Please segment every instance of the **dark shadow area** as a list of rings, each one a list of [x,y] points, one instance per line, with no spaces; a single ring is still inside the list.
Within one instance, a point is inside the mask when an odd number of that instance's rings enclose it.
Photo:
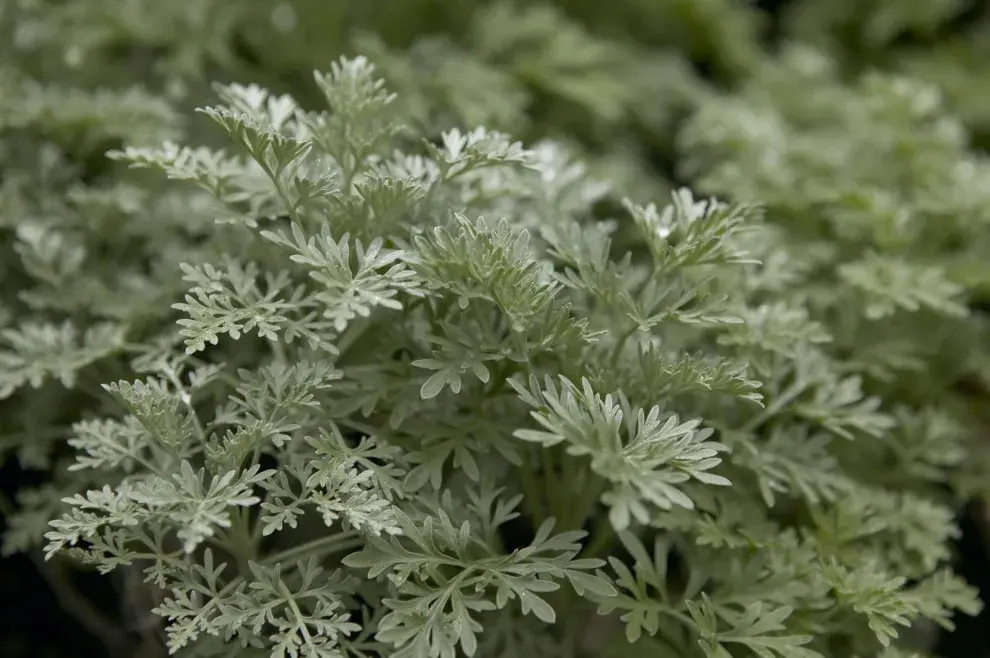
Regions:
[[[958,573],[972,585],[979,588],[982,600],[986,603],[990,598],[990,547],[986,530],[986,510],[976,505],[969,505],[959,523],[962,533],[957,545],[958,561],[956,567]],[[985,605],[982,613],[976,617],[957,615],[954,620],[956,627],[955,633],[942,633],[937,649],[939,654],[945,658],[984,658],[990,654],[990,607]]]

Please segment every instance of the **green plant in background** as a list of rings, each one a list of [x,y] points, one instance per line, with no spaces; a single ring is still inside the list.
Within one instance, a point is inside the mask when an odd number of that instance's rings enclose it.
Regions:
[[[851,86],[840,82],[829,61],[813,51],[795,49],[757,75],[739,93],[707,102],[685,126],[680,136],[684,172],[704,191],[739,198],[760,198],[775,221],[777,239],[763,243],[767,262],[775,260],[791,274],[786,288],[774,289],[774,299],[795,295],[828,325],[846,372],[864,377],[884,398],[920,408],[938,408],[961,425],[955,441],[971,447],[963,452],[932,436],[938,447],[913,446],[907,454],[896,451],[871,464],[860,451],[857,458],[865,469],[892,479],[899,461],[905,482],[920,477],[915,459],[937,459],[945,466],[962,462],[970,449],[985,450],[979,438],[968,442],[966,435],[983,431],[960,384],[972,382],[985,386],[986,317],[967,305],[986,299],[990,274],[985,185],[990,170],[985,156],[968,148],[965,125],[945,109],[937,88],[898,76],[870,71]],[[981,479],[979,465],[974,473],[956,473],[974,484]]]
[[[990,276],[983,186],[987,161],[969,145],[983,118],[957,81],[966,72],[943,53],[898,60],[894,34],[945,24],[957,9],[902,2],[873,6],[796,2],[780,22],[790,43],[773,55],[760,44],[767,18],[742,2],[618,2],[603,21],[594,3],[247,3],[230,0],[188,5],[21,2],[6,8],[7,54],[0,114],[2,325],[0,332],[0,442],[22,467],[47,473],[45,485],[22,488],[7,515],[4,551],[32,551],[122,579],[124,606],[139,610],[149,642],[189,656],[619,656],[902,657],[932,648],[924,629],[981,610],[975,590],[951,571],[956,509],[986,491],[985,401],[990,369],[984,301]],[[903,75],[947,69],[956,73],[946,91]],[[301,75],[353,47],[366,56],[342,57],[312,79]],[[718,77],[704,82],[687,60],[706,60]],[[803,28],[811,18],[829,27],[821,40]],[[665,174],[651,164],[658,156],[675,163]]]

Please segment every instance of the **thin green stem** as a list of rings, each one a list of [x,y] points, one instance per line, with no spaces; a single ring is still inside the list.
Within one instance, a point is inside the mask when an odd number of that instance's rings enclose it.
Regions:
[[[604,480],[592,471],[586,459],[582,458],[576,458],[562,451],[561,458],[561,466],[563,473],[562,482],[567,485],[565,502],[568,512],[564,517],[561,527],[565,529],[582,529],[586,521],[593,513],[604,484]],[[560,487],[563,492],[565,487]]]
[[[752,419],[741,428],[743,432],[749,432],[758,428],[768,420],[777,414],[786,406],[800,395],[806,388],[805,383],[799,380],[795,382],[790,386],[778,397],[759,414]]]
[[[235,559],[240,571],[246,572],[249,564],[256,556],[258,544],[260,543],[260,537],[256,537],[251,523],[250,514],[247,508],[238,508],[235,512],[235,518],[227,535],[228,540],[225,547]]]
[[[545,516],[540,508],[542,499],[537,484],[537,480],[530,461],[524,458],[523,463],[520,468],[521,476],[521,482],[524,493],[523,500],[529,514],[530,520],[534,527],[538,527]]]
[[[350,349],[365,333],[371,324],[371,318],[359,318],[349,324],[339,338],[336,345],[338,352],[338,363]]]
[[[363,544],[364,539],[355,530],[347,533],[326,536],[291,548],[269,556],[261,561],[262,565],[269,566],[288,563],[287,567],[294,568],[300,559],[321,553],[326,554],[337,552],[351,548],[356,548]],[[220,589],[213,598],[203,609],[204,613],[208,607],[217,604],[224,596],[232,591],[245,580],[245,576],[237,576]]]
[[[134,648],[128,634],[117,621],[105,615],[95,603],[85,596],[73,585],[62,563],[47,561],[40,555],[32,553],[31,558],[39,572],[54,593],[59,606],[71,616],[93,636],[100,641],[112,656],[133,655]]]
[[[633,336],[638,329],[638,326],[633,326],[621,335],[613,349],[612,354],[612,361],[613,363],[617,361],[621,355],[629,338]]]
[[[370,437],[381,433],[381,429],[377,428],[365,423],[347,418],[339,418],[333,420],[338,424],[363,433]]]
[[[286,206],[286,210],[289,217],[292,222],[300,226],[302,225],[299,219],[298,213],[296,211],[296,204],[291,201],[287,192],[281,179],[280,172],[274,172],[269,176],[272,181],[280,198]]]
[[[298,561],[304,558],[319,554],[330,554],[360,547],[364,543],[364,538],[354,530],[346,533],[322,537],[303,544],[298,545],[267,557],[262,562],[267,565],[280,564],[284,562]]]
[[[183,403],[188,409],[190,413],[194,427],[202,444],[206,444],[207,440],[207,434],[203,425],[193,405],[191,396],[182,383],[174,369],[168,365],[163,372],[176,388]]]
[[[560,479],[557,475],[555,466],[550,449],[545,447],[540,450],[540,459],[543,470],[543,476],[542,480],[543,484],[544,496],[549,503],[551,515],[555,517],[559,522],[565,520],[566,511],[562,509],[559,504],[562,491],[560,484]]]
[[[591,540],[585,547],[583,553],[586,557],[595,558],[602,558],[609,554],[615,543],[615,534],[613,529],[606,516],[595,520],[597,521],[593,525]]]

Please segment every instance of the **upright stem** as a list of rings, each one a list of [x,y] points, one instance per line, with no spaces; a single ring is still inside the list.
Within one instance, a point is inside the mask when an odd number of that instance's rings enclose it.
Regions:
[[[57,561],[46,561],[41,555],[35,554],[30,557],[38,570],[55,595],[59,606],[68,614],[78,621],[89,633],[103,644],[110,656],[134,656],[134,648],[129,636],[120,623],[104,615],[96,605],[77,590],[65,573],[64,567]]]
[[[768,420],[778,413],[787,405],[800,395],[804,391],[806,387],[805,383],[799,380],[795,382],[787,389],[759,414],[743,426],[742,430],[745,432],[755,430]]]
[[[310,556],[322,554],[324,555],[360,547],[364,541],[363,537],[355,531],[326,536],[290,548],[265,558],[264,563],[269,565],[292,561],[297,561]]]

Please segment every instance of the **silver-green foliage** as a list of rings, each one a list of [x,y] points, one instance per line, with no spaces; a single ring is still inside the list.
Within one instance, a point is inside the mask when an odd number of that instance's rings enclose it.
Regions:
[[[140,564],[150,586],[160,588],[169,649],[182,655],[220,656],[240,645],[270,656],[401,656],[510,655],[545,635],[557,656],[586,655],[583,630],[597,613],[613,617],[626,633],[603,631],[605,644],[648,655],[830,656],[839,636],[868,656],[921,616],[949,625],[948,609],[976,610],[972,591],[945,569],[952,513],[927,493],[872,481],[857,470],[847,444],[884,446],[903,456],[895,431],[911,433],[915,419],[889,410],[834,359],[832,330],[815,320],[816,304],[793,294],[764,301],[766,292],[788,275],[760,264],[757,245],[775,235],[754,208],[696,200],[682,189],[664,210],[628,201],[625,218],[638,230],[645,254],[614,254],[608,243],[615,222],[600,222],[590,210],[600,185],[580,174],[561,190],[550,183],[573,166],[553,143],[527,148],[487,129],[449,130],[438,143],[422,143],[400,123],[366,59],[342,59],[317,80],[327,107],[313,112],[255,85],[220,87],[222,104],[203,110],[234,142],[230,153],[180,146],[124,148],[112,157],[200,186],[200,221],[236,235],[237,250],[182,265],[187,292],[172,339],[143,354],[144,378],[107,386],[120,411],[73,425],[74,472],[96,471],[99,485],[70,495],[47,535],[49,556],[67,553],[104,571]],[[878,291],[909,312],[921,305],[958,314],[952,307],[898,294],[896,274]],[[875,257],[841,274],[853,286],[882,263]],[[509,638],[486,643],[485,633],[515,619]],[[80,358],[69,352],[51,373],[60,376]],[[951,292],[942,285],[926,293],[939,301]],[[513,519],[529,531],[502,532]],[[876,301],[865,313],[894,312]],[[243,354],[228,349],[234,342],[251,344]]]
[[[848,366],[849,326],[831,311],[862,312],[865,323],[895,313],[936,313],[961,322],[960,283],[879,248],[836,261],[825,245],[787,240],[758,206],[697,199],[682,188],[660,209],[654,199],[629,199],[614,218],[601,219],[594,207],[608,191],[557,143],[524,144],[482,127],[451,128],[433,141],[403,122],[402,107],[360,56],[315,77],[324,105],[313,110],[255,84],[218,86],[219,103],[202,111],[229,138],[229,151],[179,144],[133,144],[111,152],[111,159],[176,180],[157,193],[182,205],[171,226],[155,226],[159,209],[127,206],[131,222],[170,239],[139,245],[164,250],[153,310],[92,303],[92,314],[116,325],[34,331],[26,322],[4,329],[3,392],[12,396],[54,380],[114,402],[73,423],[68,439],[75,456],[55,492],[26,499],[13,538],[25,544],[38,517],[53,513],[45,550],[109,572],[135,566],[161,595],[157,608],[171,653],[190,656],[394,657],[636,655],[776,658],[889,655],[899,630],[925,618],[951,627],[951,610],[978,611],[974,591],[948,570],[953,511],[936,489],[966,454],[952,425],[923,403],[892,409],[875,385],[905,362],[880,353],[855,353],[863,365]],[[786,185],[747,195],[731,157],[694,145],[700,162],[725,164],[701,183],[786,210]],[[47,254],[73,245],[28,231],[22,239],[26,267],[45,289],[73,263]],[[139,375],[87,390],[72,373],[127,356]],[[779,137],[752,111],[717,114],[765,127],[768,151]],[[832,280],[818,270],[832,271],[856,295],[829,297]],[[620,251],[612,241],[617,229],[633,232],[635,249]],[[885,481],[864,457],[896,464]],[[141,286],[109,277],[101,285]]]

